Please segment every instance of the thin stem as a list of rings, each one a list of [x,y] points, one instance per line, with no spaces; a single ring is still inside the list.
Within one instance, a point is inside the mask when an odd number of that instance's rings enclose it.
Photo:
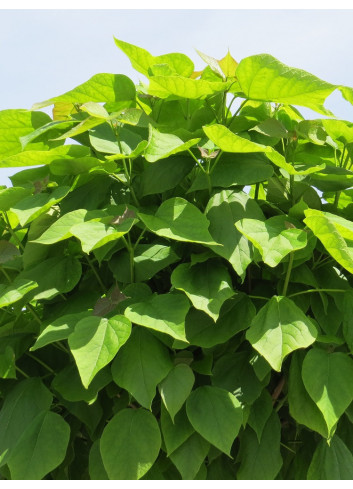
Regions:
[[[344,289],[307,289],[307,290],[295,293],[288,296],[288,298],[291,298],[300,295],[310,293],[330,292],[335,293],[344,293],[348,291]]]
[[[3,212],[4,219],[6,223],[8,229],[10,233],[13,238],[17,243],[22,252],[24,251],[24,247],[12,228],[6,212]]]
[[[130,275],[131,283],[135,282],[134,281],[134,248],[132,247],[130,238],[128,235],[129,242],[126,240],[124,236],[121,236],[121,238],[129,254],[130,268]]]
[[[147,229],[145,226],[144,228],[137,239],[135,243],[133,249],[134,247],[134,251],[142,238],[144,234],[147,230]]]
[[[51,373],[54,374],[55,374],[55,371],[44,362],[38,358],[34,355],[28,352],[26,352],[27,356],[28,356],[34,360],[39,364],[42,366]]]
[[[244,106],[248,101],[248,99],[245,99],[241,104],[239,108],[237,110],[232,117],[229,122],[230,123],[225,126],[229,128],[232,123],[235,117],[237,116]]]
[[[192,157],[195,161],[197,164],[206,175],[207,173],[206,171],[195,156],[189,148],[188,150],[187,150]]]
[[[215,117],[217,123],[219,124],[220,122],[217,114],[213,108],[210,104],[208,99],[206,97],[205,101],[208,107],[213,113]]]
[[[105,293],[107,292],[106,288],[101,279],[98,273],[88,255],[85,255],[86,260],[88,264],[96,278],[104,294]]]
[[[256,183],[255,187],[255,191],[254,198],[256,201],[258,200],[259,192],[260,183]]]
[[[223,152],[224,151],[220,150],[219,155],[218,153],[216,160],[215,158],[215,163],[212,165],[214,166],[210,169],[210,173],[211,175],[217,165],[219,161],[221,156],[222,156]]]
[[[283,288],[282,295],[285,296],[286,296],[288,286],[292,268],[293,264],[294,257],[294,253],[292,251],[289,255],[289,260],[286,274]]]
[[[11,283],[11,279],[10,277],[3,267],[0,266],[0,268],[5,277],[9,283]]]
[[[269,297],[259,296],[252,295],[248,295],[249,298],[254,299],[258,299],[265,300],[267,301],[271,299]]]
[[[27,374],[17,366],[15,366],[15,369],[22,375],[26,378],[29,378],[29,375]]]
[[[335,193],[335,197],[334,204],[333,204],[335,209],[337,209],[341,193],[341,191],[336,191]]]
[[[290,175],[289,179],[290,185],[290,192],[291,200],[291,204],[293,207],[295,203],[294,188],[294,175]]]
[[[26,309],[30,312],[34,319],[37,321],[40,326],[42,326],[42,322],[41,320],[35,311],[35,310],[28,302],[26,305]]]
[[[234,101],[237,97],[237,95],[234,95],[227,109],[227,112],[225,118],[225,122],[227,121],[228,115],[229,117],[231,107]]]

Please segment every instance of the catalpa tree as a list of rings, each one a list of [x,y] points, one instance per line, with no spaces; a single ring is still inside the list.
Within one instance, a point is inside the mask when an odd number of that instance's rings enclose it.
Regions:
[[[0,113],[0,167],[30,167],[11,176],[13,187],[0,189],[0,399],[0,475],[4,479],[353,479],[353,221],[353,123],[336,119],[324,106],[325,99],[336,89],[353,104],[353,89],[328,83],[304,71],[286,66],[268,54],[250,56],[237,63],[229,53],[220,61],[200,53],[207,66],[197,73],[190,58],[178,53],[156,56],[118,39],[116,43],[147,81],[136,85],[123,74],[99,74],[70,91],[34,106],[31,110],[5,110]],[[306,121],[299,110],[303,106],[317,112],[319,118]],[[53,105],[53,119],[39,109]]]

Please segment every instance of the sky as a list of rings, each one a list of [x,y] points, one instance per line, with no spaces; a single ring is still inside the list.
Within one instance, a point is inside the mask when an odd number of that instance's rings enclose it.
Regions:
[[[197,69],[204,66],[195,49],[219,59],[224,56],[229,48],[233,57],[238,61],[247,56],[268,52],[287,65],[304,69],[329,82],[353,87],[352,47],[353,43],[353,10],[278,10],[274,9],[230,10],[201,9],[187,10],[136,9],[132,10],[19,10],[0,10],[0,56],[2,72],[0,79],[0,110],[19,108],[30,109],[32,104],[66,92],[98,73],[122,73],[131,77],[135,83],[143,76],[133,70],[128,59],[114,44],[114,37],[147,49],[154,55],[176,52],[186,53],[194,62]],[[326,105],[338,118],[353,121],[353,106],[343,100],[339,93],[335,93],[327,99]],[[11,185],[7,177],[20,170],[0,168],[0,185]],[[309,110],[301,110],[307,118],[322,117]]]

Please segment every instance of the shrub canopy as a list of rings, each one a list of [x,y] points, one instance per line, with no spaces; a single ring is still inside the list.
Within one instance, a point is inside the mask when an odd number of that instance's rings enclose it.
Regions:
[[[157,56],[118,39],[115,44],[130,58],[132,66],[149,80],[136,86],[126,75],[101,73],[68,92],[27,109],[0,111],[0,167],[29,167],[11,177],[13,187],[0,189],[0,474],[3,479],[353,479],[353,279],[353,123],[335,118],[324,106],[325,99],[336,89],[352,104],[353,89],[328,83],[304,71],[286,66],[268,54],[250,56],[237,63],[229,52],[220,61],[200,53],[207,66],[197,73],[191,60],[180,52]],[[306,106],[319,114],[317,119],[305,120],[299,110]],[[53,105],[53,119],[39,109]]]

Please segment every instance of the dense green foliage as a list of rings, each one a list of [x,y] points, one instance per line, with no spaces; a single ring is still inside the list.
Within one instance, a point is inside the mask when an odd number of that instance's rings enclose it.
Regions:
[[[144,50],[116,39],[117,46],[129,57],[133,66],[149,79],[136,87],[127,76],[101,73],[65,94],[35,105],[31,110],[7,110],[0,112],[0,167],[33,166],[12,176],[13,187],[0,189],[0,474],[3,479],[353,479],[353,198],[353,123],[335,119],[323,103],[336,88],[352,104],[353,89],[329,84],[304,71],[287,67],[268,54],[247,57],[238,64],[229,53],[219,61],[200,53],[207,66],[199,73],[186,55],[174,53],[155,57]],[[299,111],[300,106],[313,109],[325,117],[306,121]],[[39,109],[53,104],[53,119]]]

